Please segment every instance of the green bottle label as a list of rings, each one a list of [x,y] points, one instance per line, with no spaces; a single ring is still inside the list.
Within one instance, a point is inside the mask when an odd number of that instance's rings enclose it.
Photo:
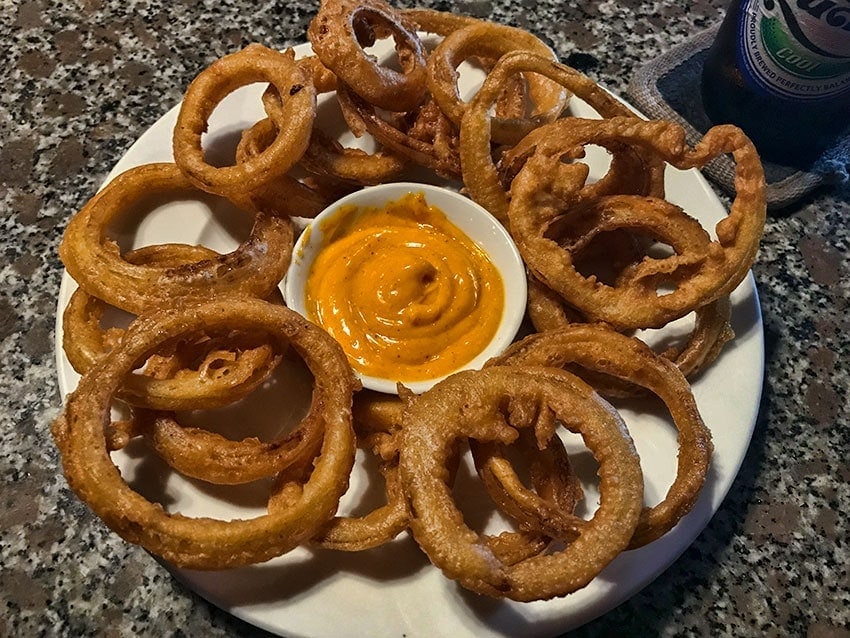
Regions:
[[[745,78],[752,87],[762,93],[791,100],[820,100],[833,98],[846,92],[850,95],[850,1],[817,0],[745,0],[739,30],[738,62]]]

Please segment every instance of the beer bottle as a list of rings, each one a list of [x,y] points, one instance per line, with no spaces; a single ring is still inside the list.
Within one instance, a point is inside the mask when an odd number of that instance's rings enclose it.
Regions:
[[[835,138],[850,122],[850,0],[733,0],[705,60],[702,77],[702,95],[705,111],[713,123],[734,123],[745,131],[765,159],[805,169]]]

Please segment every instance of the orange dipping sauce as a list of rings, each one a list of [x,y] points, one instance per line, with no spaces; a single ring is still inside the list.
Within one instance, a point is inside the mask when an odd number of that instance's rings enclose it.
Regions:
[[[307,317],[327,330],[342,346],[355,369],[364,375],[406,382],[419,381],[447,375],[472,360],[490,343],[501,321],[505,302],[504,285],[500,274],[485,252],[449,220],[440,209],[428,205],[422,193],[412,193],[383,207],[359,207],[344,209],[322,228],[325,241],[308,274],[305,295]]]

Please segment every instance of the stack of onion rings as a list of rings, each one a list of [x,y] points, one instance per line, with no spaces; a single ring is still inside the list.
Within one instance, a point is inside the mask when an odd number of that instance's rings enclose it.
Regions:
[[[621,552],[651,543],[672,529],[695,506],[709,469],[713,444],[685,378],[709,366],[731,338],[729,296],[753,264],[764,224],[764,179],[758,155],[736,127],[714,127],[692,148],[676,123],[643,120],[588,77],[558,62],[550,49],[531,33],[477,19],[425,9],[396,9],[382,0],[323,0],[307,32],[315,54],[304,58],[253,44],[203,69],[187,89],[173,135],[174,163],[142,165],[114,178],[71,219],[58,251],[78,287],[64,315],[64,345],[69,361],[83,376],[52,429],[70,487],[117,533],[181,567],[219,569],[260,562],[306,544],[318,549],[357,551],[378,547],[408,530],[435,565],[472,592],[524,601],[562,596],[586,585]],[[478,371],[459,372],[418,397],[400,386],[397,398],[361,391],[339,345],[328,334],[281,306],[276,289],[292,257],[293,217],[310,217],[359,186],[397,179],[413,166],[454,181],[508,227],[528,267],[532,334]],[[108,455],[138,438],[178,474],[224,486],[266,479],[271,486],[266,515],[247,521],[193,519],[167,511],[130,490]],[[254,220],[251,235],[233,252],[222,255],[198,246],[167,244],[123,252],[109,236],[109,224],[125,211],[141,212],[161,199],[225,197]],[[184,410],[208,410],[245,401],[288,361],[289,352],[302,359],[314,378],[308,413],[289,431],[266,442],[248,435],[229,439],[185,420]],[[638,394],[660,397],[678,433],[677,477],[659,504],[644,504],[643,476],[629,430],[617,411],[602,398]],[[734,155],[737,193],[728,217],[709,230],[664,197],[664,171],[699,167],[722,152]],[[255,81],[269,84],[260,98],[265,117],[243,131],[231,166],[216,166],[206,158],[203,137],[213,110],[230,92]],[[507,527],[496,534],[469,528],[452,493],[466,445],[479,480]],[[339,513],[358,446],[374,453],[387,501],[361,517]],[[558,432],[560,426],[580,435],[599,465],[601,505],[586,518],[577,513],[586,493]],[[337,104],[353,136],[372,136],[374,152],[345,147],[317,125],[317,96]],[[656,354],[636,337],[693,313],[695,326],[684,342]],[[481,87],[466,103],[459,97],[457,67],[469,60],[487,75]],[[581,160],[591,145],[607,150],[611,166],[595,181]],[[384,38],[393,38],[397,69],[373,57],[368,49]],[[599,119],[574,119],[565,110],[573,94],[598,112]],[[109,305],[136,316],[126,329],[105,325]],[[129,416],[113,420],[111,410],[129,405]]]
[[[698,166],[722,153],[731,152],[737,161],[738,193],[728,217],[720,221],[715,229],[718,239],[712,242],[702,227],[677,207],[661,199],[636,195],[589,195],[585,186],[586,172],[574,165],[564,165],[559,154],[537,153],[530,157],[511,184],[510,229],[531,272],[590,318],[623,329],[659,327],[729,293],[740,283],[752,264],[763,230],[766,210],[763,175],[759,158],[752,144],[737,128],[724,126],[711,129],[693,150],[683,145],[684,131],[671,130],[671,135],[655,135],[653,124],[630,118],[612,118],[595,122],[588,144],[612,137],[647,145],[677,169]],[[569,217],[571,206],[584,211],[591,209],[599,219],[611,220],[616,227],[638,227],[674,246],[673,256],[644,259],[624,272],[615,286],[606,286],[575,271],[569,254],[546,236],[547,230],[558,217]],[[662,286],[673,287],[672,291],[659,292]]]
[[[249,394],[264,381],[280,361],[280,355],[268,344],[249,334],[229,335],[227,339],[210,339],[206,334],[198,334],[189,342],[170,344],[171,355],[153,355],[145,364],[142,373],[127,378],[117,395],[131,405],[156,409],[183,410],[211,409],[229,404]],[[104,329],[102,322],[108,307],[107,302],[76,288],[63,315],[63,347],[70,364],[78,373],[83,374],[95,366],[123,337],[123,329],[116,327]],[[149,246],[126,253],[126,260],[132,264],[151,263],[174,266],[215,256],[216,252],[200,247],[170,244]]]

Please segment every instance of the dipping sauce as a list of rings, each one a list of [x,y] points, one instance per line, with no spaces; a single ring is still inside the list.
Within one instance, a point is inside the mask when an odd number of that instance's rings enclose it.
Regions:
[[[323,327],[341,344],[355,369],[365,375],[403,381],[418,381],[446,375],[462,367],[482,351],[493,338],[502,319],[505,300],[504,284],[499,272],[485,252],[449,220],[440,209],[428,205],[422,193],[411,193],[382,207],[345,207],[321,228],[326,242],[314,261],[306,280],[305,303],[308,318]]]

